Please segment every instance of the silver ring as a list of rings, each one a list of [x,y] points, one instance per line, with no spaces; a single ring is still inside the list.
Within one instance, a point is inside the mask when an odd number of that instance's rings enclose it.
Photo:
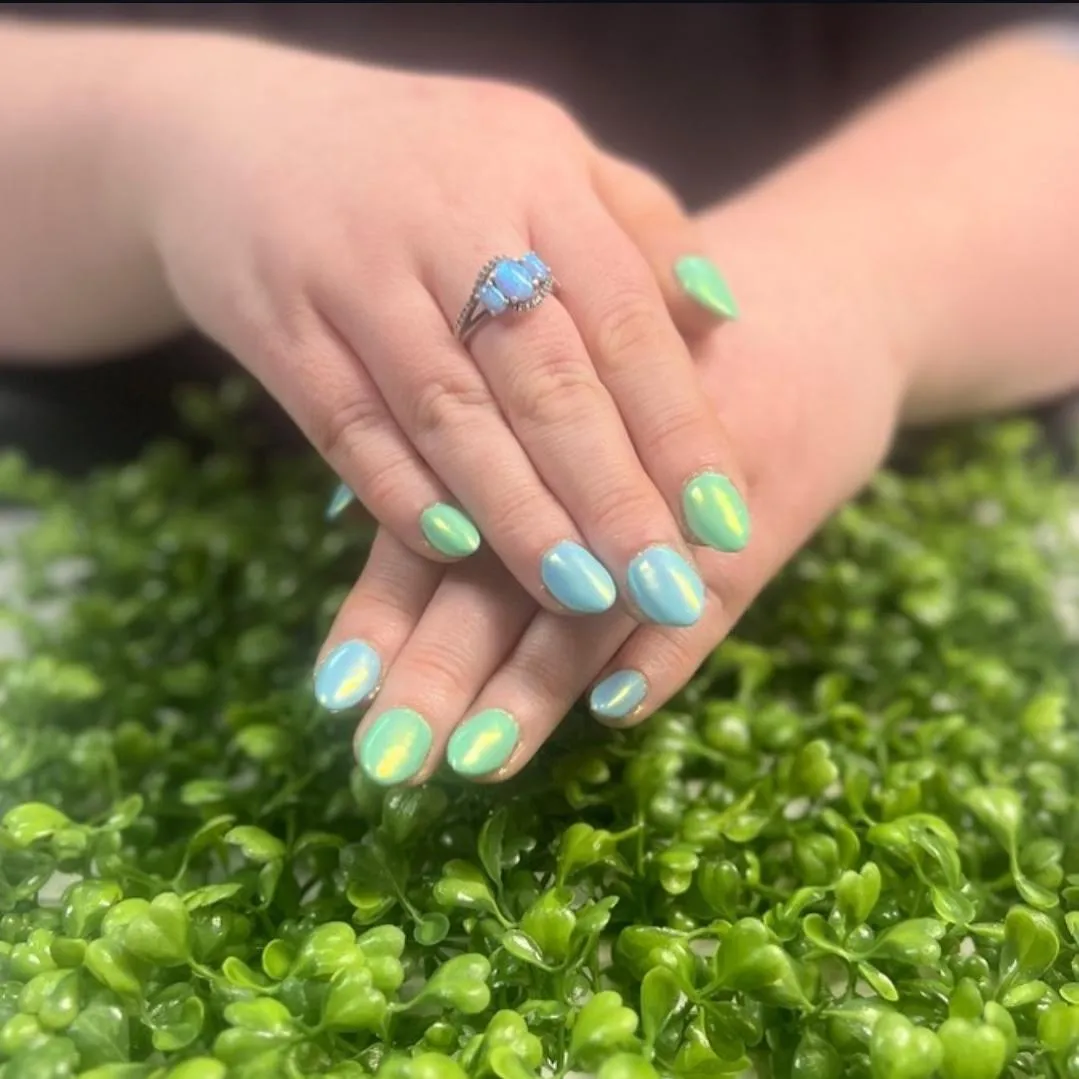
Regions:
[[[465,342],[486,322],[510,312],[521,312],[535,309],[558,286],[550,270],[534,251],[518,259],[499,256],[490,260],[479,273],[469,298],[455,322],[454,333],[459,341]]]

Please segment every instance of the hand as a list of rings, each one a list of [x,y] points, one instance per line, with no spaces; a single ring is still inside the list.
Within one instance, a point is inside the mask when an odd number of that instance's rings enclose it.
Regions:
[[[356,495],[408,550],[447,561],[474,553],[482,537],[535,602],[553,611],[595,614],[612,609],[619,594],[637,619],[686,627],[702,618],[705,594],[683,533],[724,550],[740,550],[748,536],[739,473],[651,267],[604,199],[598,178],[608,162],[561,109],[534,93],[503,84],[381,70],[254,43],[200,38],[176,43],[154,62],[147,123],[157,134],[146,182],[149,228],[177,297],[193,319],[228,348],[275,394]],[[528,314],[493,319],[463,348],[450,330],[482,265],[495,254],[522,256],[533,248],[554,269],[561,291]],[[734,513],[728,521],[715,507],[717,499]],[[714,512],[693,511],[702,499]]]
[[[586,621],[561,618],[539,609],[493,558],[483,556],[447,570],[427,564],[382,532],[364,572],[330,633],[329,659],[319,671],[325,694],[358,670],[370,689],[375,678],[367,650],[372,643],[387,664],[384,680],[358,732],[357,753],[364,770],[378,783],[421,781],[446,756],[456,772],[477,778],[502,779],[523,766],[582,693],[590,691],[591,709],[601,721],[617,725],[636,722],[659,707],[683,686],[709,651],[725,636],[753,597],[826,516],[870,477],[889,444],[907,385],[886,341],[871,279],[840,248],[799,250],[776,207],[753,198],[702,221],[698,245],[724,253],[743,300],[744,320],[696,340],[694,352],[716,414],[726,425],[746,472],[754,525],[754,543],[738,557],[701,549],[699,560],[710,600],[704,618],[688,631],[638,625],[621,611]],[[647,240],[652,258],[661,263],[665,241],[653,231]]]

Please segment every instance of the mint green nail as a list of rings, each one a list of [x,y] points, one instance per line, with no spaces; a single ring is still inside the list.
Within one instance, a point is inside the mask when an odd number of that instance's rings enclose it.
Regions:
[[[695,538],[701,543],[722,552],[735,553],[744,549],[749,541],[751,532],[749,512],[743,498],[726,475],[714,472],[705,472],[691,479],[683,489],[683,507],[686,523]]]
[[[675,263],[674,272],[682,288],[688,296],[711,313],[725,319],[734,320],[739,317],[739,308],[723,276],[711,260],[702,256],[684,256]]]
[[[433,739],[431,728],[419,713],[409,708],[397,707],[380,714],[362,736],[358,749],[358,760],[365,774],[376,783],[387,786],[404,782],[420,770],[430,750]]]
[[[420,525],[424,536],[429,544],[440,553],[449,557],[462,558],[471,555],[479,548],[481,541],[480,533],[469,517],[460,510],[446,503],[436,503],[423,511],[420,518]]]
[[[327,506],[325,514],[327,520],[332,520],[336,518],[354,501],[356,497],[353,491],[343,483],[340,483],[335,490]]]
[[[482,776],[497,770],[507,761],[518,741],[519,735],[518,724],[508,712],[500,709],[487,709],[470,717],[455,730],[448,743],[446,754],[447,760],[453,770],[460,775],[471,777]]]

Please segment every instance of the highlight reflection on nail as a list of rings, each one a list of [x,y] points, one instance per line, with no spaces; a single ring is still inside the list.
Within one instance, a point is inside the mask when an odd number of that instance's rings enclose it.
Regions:
[[[465,720],[453,733],[447,745],[446,758],[452,769],[460,775],[472,777],[485,775],[495,771],[507,762],[518,741],[519,729],[516,720],[507,712],[501,709],[491,708],[482,711]]]
[[[370,696],[377,686],[381,675],[381,663],[379,655],[372,646],[363,640],[353,639],[344,641],[333,649],[316,668],[314,679],[314,691],[316,699],[321,706],[332,711],[340,711],[357,705]]]
[[[633,715],[638,709],[648,693],[648,684],[643,674],[637,670],[626,669],[613,672],[594,687],[589,696],[589,707],[594,716],[602,720],[623,720]]]
[[[433,734],[426,720],[415,710],[403,706],[388,710],[377,717],[362,736],[358,748],[358,760],[363,770],[372,781],[385,786],[401,783],[415,775],[422,767],[433,743]]]
[[[695,624],[703,614],[705,596],[703,583],[696,571],[683,557],[670,547],[656,545],[645,550],[635,557],[628,568],[627,581],[632,598],[643,615],[654,623],[676,627],[687,627]]]
[[[327,506],[325,515],[327,520],[333,520],[340,516],[356,498],[354,493],[345,483],[340,483],[335,490]]]

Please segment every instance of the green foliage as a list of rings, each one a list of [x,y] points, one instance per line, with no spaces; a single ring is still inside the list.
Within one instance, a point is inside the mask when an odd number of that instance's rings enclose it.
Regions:
[[[1057,477],[1023,424],[963,436],[939,452],[922,479],[883,474],[793,562],[675,701],[637,731],[611,732],[576,714],[536,762],[506,786],[475,786],[444,775],[423,789],[384,792],[367,784],[350,759],[352,717],[321,713],[310,701],[310,661],[371,537],[354,522],[323,522],[324,469],[311,460],[270,465],[245,443],[238,390],[192,399],[186,411],[218,448],[198,466],[177,445],[160,446],[138,463],[73,486],[0,462],[0,493],[40,505],[43,517],[9,552],[19,584],[1,612],[23,649],[0,666],[0,1079],[264,1079],[377,1075],[383,1079],[538,1079],[585,1071],[604,1079],[721,1079],[750,1071],[774,1079],[981,1079],[1079,1076],[1079,669],[1067,599],[1079,552],[1070,530],[1079,490]]]

